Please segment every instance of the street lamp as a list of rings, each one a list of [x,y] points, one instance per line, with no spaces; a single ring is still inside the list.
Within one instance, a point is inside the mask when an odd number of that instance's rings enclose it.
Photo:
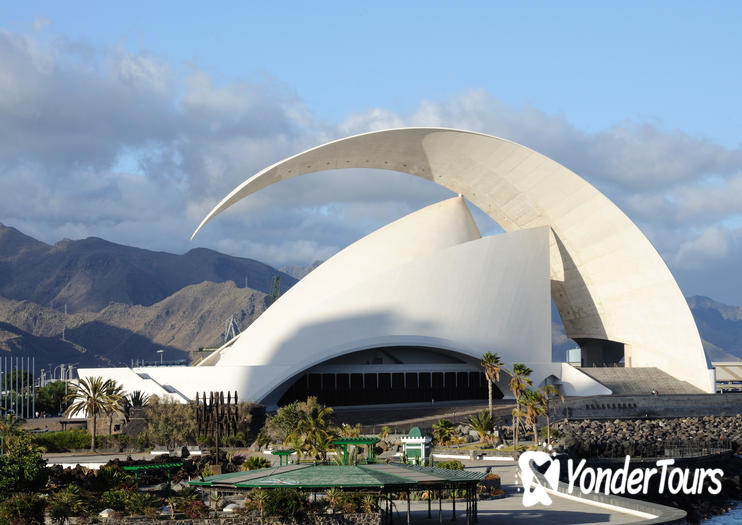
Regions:
[[[162,367],[163,361],[163,357],[164,351],[163,349],[159,349],[155,352],[159,354],[160,354],[160,363]]]

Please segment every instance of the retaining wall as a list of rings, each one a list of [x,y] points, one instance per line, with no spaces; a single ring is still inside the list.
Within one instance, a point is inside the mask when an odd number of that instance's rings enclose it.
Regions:
[[[658,418],[673,417],[731,416],[742,412],[742,393],[724,393],[722,394],[694,394],[660,395],[595,396],[579,398],[569,398],[566,402],[566,416],[570,418],[582,419]],[[557,417],[565,415],[558,402],[554,404]]]

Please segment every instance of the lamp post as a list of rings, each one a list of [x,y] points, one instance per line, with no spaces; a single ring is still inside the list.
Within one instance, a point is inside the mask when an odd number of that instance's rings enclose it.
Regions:
[[[163,364],[163,359],[164,349],[159,349],[155,352],[159,354],[160,354],[160,361],[161,367]]]

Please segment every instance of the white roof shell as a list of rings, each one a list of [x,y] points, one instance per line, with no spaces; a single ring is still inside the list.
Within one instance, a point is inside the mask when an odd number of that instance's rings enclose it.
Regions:
[[[344,168],[372,168],[399,171],[428,179],[464,196],[490,216],[509,232],[540,226],[551,227],[550,247],[551,295],[559,311],[569,337],[616,341],[625,344],[626,366],[659,368],[708,392],[714,392],[713,373],[709,369],[694,320],[680,290],[665,263],[645,236],[621,210],[585,180],[558,163],[524,146],[499,138],[467,131],[436,128],[407,128],[380,131],[349,137],[322,145],[276,163],[245,181],[212,210],[196,231],[215,216],[243,198],[274,183],[307,173]]]
[[[548,376],[562,377],[562,365],[551,363],[551,332],[548,242],[550,230],[544,226],[482,239],[462,197],[456,197],[419,210],[372,233],[332,257],[291,288],[238,337],[195,367],[171,367],[80,369],[80,375],[114,379],[129,389],[183,401],[195,398],[196,392],[216,390],[237,391],[241,400],[261,401],[272,407],[283,392],[297,376],[313,366],[349,352],[384,346],[422,346],[452,351],[476,367],[484,351],[498,352],[506,362],[527,362],[534,370],[534,378],[539,385]],[[611,393],[606,389],[584,376],[574,392]],[[500,388],[507,394],[506,378]]]
[[[233,341],[201,362],[197,367],[266,367],[263,386],[252,385],[243,393],[251,399],[263,400],[279,385],[313,366],[346,353],[370,348],[401,345],[439,348],[467,355],[475,364],[485,351],[498,351],[507,362],[520,361],[547,362],[551,361],[551,331],[548,256],[548,228],[537,228],[482,239],[462,197],[457,197],[427,207],[384,227],[353,244],[325,262],[290,289]]]

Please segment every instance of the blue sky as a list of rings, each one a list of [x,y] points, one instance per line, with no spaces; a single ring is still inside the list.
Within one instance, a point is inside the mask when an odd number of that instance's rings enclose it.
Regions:
[[[338,119],[350,113],[380,106],[398,112],[412,111],[422,99],[442,100],[469,89],[486,88],[507,104],[531,104],[549,113],[561,112],[578,127],[594,131],[625,119],[648,120],[736,147],[742,140],[742,129],[739,125],[739,87],[741,83],[739,22],[742,18],[742,4],[735,2],[469,2],[463,5],[450,2],[305,2],[273,3],[227,2],[214,4],[202,2],[77,2],[15,2],[5,8],[6,29],[27,33],[36,19],[50,21],[43,38],[65,37],[106,47],[122,45],[133,52],[150,51],[183,70],[196,63],[220,83],[267,76],[302,98],[313,111],[327,119]]]
[[[742,105],[740,98],[742,42],[738,29],[742,5],[736,2],[467,2],[326,3],[82,2],[14,2],[0,10],[0,178],[6,201],[0,196],[0,221],[49,242],[92,235],[148,248],[180,252],[193,248],[187,237],[209,208],[243,179],[268,164],[329,139],[388,126],[435,125],[469,128],[515,140],[555,158],[592,182],[642,227],[671,267],[686,294],[703,294],[742,305],[742,281],[734,275],[742,250]],[[386,222],[447,196],[445,191],[399,174],[319,174],[269,190],[209,227],[197,244],[279,265],[322,259]],[[478,213],[484,231],[497,229]]]

